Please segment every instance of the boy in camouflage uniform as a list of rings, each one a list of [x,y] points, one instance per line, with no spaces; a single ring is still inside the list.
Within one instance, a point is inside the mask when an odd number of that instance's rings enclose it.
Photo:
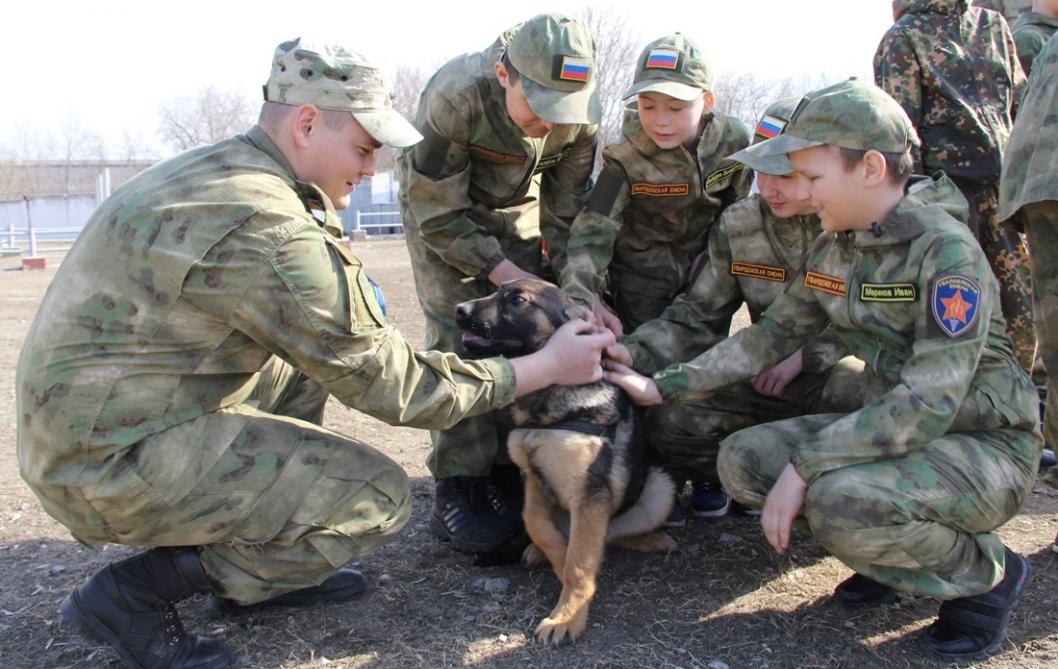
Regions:
[[[1044,45],[1058,29],[1058,0],[1034,0],[1032,10],[1021,15],[1012,28],[1013,36],[1019,60],[1026,76],[1030,76],[1034,61]]]
[[[1030,10],[1033,4],[1033,0],[974,0],[973,4],[978,7],[991,10],[1000,13],[1008,23],[1012,25],[1022,14]]]
[[[578,215],[571,228],[568,249],[569,262],[561,274],[561,285],[572,297],[590,307],[601,304],[600,296],[608,293],[625,332],[659,315],[688,284],[695,261],[706,249],[708,231],[725,208],[748,194],[753,175],[740,164],[723,158],[749,144],[749,136],[742,122],[714,111],[711,68],[695,42],[679,33],[650,42],[640,54],[633,83],[623,97],[637,96],[638,115],[627,120],[623,129],[624,139],[603,151],[604,165],[586,208]]]
[[[294,40],[277,47],[259,122],[248,133],[168,159],[136,177],[98,208],[57,272],[27,337],[17,369],[18,452],[21,474],[49,513],[87,546],[116,543],[159,547],[106,567],[74,591],[62,604],[62,615],[91,637],[115,648],[128,667],[226,667],[232,656],[218,639],[187,635],[172,605],[196,592],[210,593],[221,612],[240,612],[260,603],[300,605],[348,599],[364,590],[364,578],[343,565],[390,540],[410,516],[408,478],[395,462],[360,442],[320,427],[327,395],[387,422],[440,429],[468,414],[504,406],[517,394],[556,382],[555,372],[593,354],[582,345],[603,337],[567,337],[565,354],[542,361],[463,361],[451,354],[416,351],[387,324],[359,260],[337,243],[342,231],[334,207],[344,208],[357,181],[373,172],[373,152],[384,143],[405,147],[421,138],[389,105],[389,90],[378,68],[346,49]],[[602,374],[582,367],[579,383]]]
[[[968,223],[983,248],[1000,283],[1002,307],[1021,367],[1030,371],[1036,358],[1027,252],[1020,235],[999,225],[995,218],[1002,153],[1012,122],[1012,113],[1025,81],[1008,26],[997,13],[969,6],[965,0],[893,0],[894,14],[900,17],[881,40],[874,58],[875,82],[896,99],[910,116],[922,141],[920,156],[916,156],[916,172],[929,174],[942,169],[959,188],[970,203]]]
[[[1008,143],[1000,189],[999,218],[1027,234],[1029,244],[1037,328],[1039,335],[1041,357],[1047,374],[1047,401],[1044,426],[1045,441],[1052,446],[1058,445],[1058,324],[1058,179],[1058,121],[1053,113],[1058,106],[1058,38],[1051,37],[1037,57],[1022,106]],[[1041,478],[1058,489],[1058,467],[1053,467]],[[1053,547],[1058,553],[1058,537]]]
[[[427,323],[427,347],[462,353],[461,332],[454,320],[455,304],[487,295],[507,279],[546,275],[564,263],[568,228],[587,195],[595,152],[596,125],[602,113],[595,89],[596,48],[587,27],[563,16],[548,14],[535,17],[503,33],[487,50],[453,58],[432,77],[421,95],[415,125],[426,138],[401,156],[400,171],[402,215],[419,298]],[[490,413],[466,420],[451,429],[434,433],[428,464],[437,482],[432,528],[462,551],[492,551],[521,533],[521,480],[517,469],[507,459],[505,444],[509,428],[501,415]]]
[[[799,191],[816,203],[823,230],[798,278],[755,323],[692,361],[663,369],[647,379],[614,362],[605,377],[620,384],[642,403],[698,401],[715,391],[752,376],[783,359],[830,323],[850,351],[867,362],[866,404],[856,412],[798,417],[742,430],[722,442],[719,473],[730,494],[747,505],[763,507],[762,525],[769,543],[780,553],[788,548],[793,520],[802,513],[814,538],[857,573],[836,589],[839,600],[860,605],[892,597],[891,588],[944,599],[938,618],[926,630],[922,640],[933,652],[952,660],[982,658],[999,650],[1012,607],[1028,584],[1028,561],[1005,547],[992,531],[1018,512],[1031,489],[1042,442],[1037,423],[1035,389],[1015,359],[998,302],[998,286],[980,247],[962,221],[966,205],[958,190],[943,174],[909,179],[915,131],[900,105],[876,87],[853,80],[807,94],[781,135],[734,156],[750,164],[786,153],[798,174]],[[615,344],[612,355],[628,362],[627,350]]]
[[[810,200],[797,198],[790,162],[783,155],[756,165],[759,192],[728,207],[709,232],[708,255],[689,290],[681,295],[658,317],[645,323],[621,340],[631,353],[636,370],[649,374],[677,362],[690,360],[726,338],[731,317],[745,303],[754,323],[795,278],[821,228]],[[677,481],[692,480],[690,511],[699,518],[725,515],[730,501],[720,487],[715,464],[721,439],[738,430],[769,421],[823,411],[851,411],[859,407],[862,362],[848,356],[844,345],[829,329],[776,366],[752,379],[698,402],[665,405],[647,410],[647,433],[660,461]],[[784,127],[800,98],[787,98],[768,107],[755,129],[754,143],[775,136]],[[667,525],[681,526],[686,512],[677,498]]]

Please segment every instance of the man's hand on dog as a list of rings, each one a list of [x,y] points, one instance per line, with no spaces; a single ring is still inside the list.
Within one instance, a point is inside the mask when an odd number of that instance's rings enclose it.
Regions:
[[[593,316],[586,319],[574,319],[561,326],[551,337],[543,349],[530,355],[509,359],[515,370],[517,388],[516,392],[519,397],[551,385],[580,385],[594,382],[604,378],[600,362],[603,350],[615,343],[614,335],[606,328],[596,328]]]
[[[803,510],[806,488],[806,484],[791,463],[786,466],[766,498],[761,518],[762,527],[767,540],[778,554],[782,554],[789,547],[791,530],[794,519]]]
[[[508,259],[504,259],[493,268],[489,273],[487,277],[491,283],[497,286],[501,285],[506,281],[518,279],[539,279],[539,277],[522,269]]]
[[[627,365],[623,364],[615,359],[611,358],[602,361],[604,370],[603,379],[622,388],[637,405],[646,406],[661,404],[663,400],[657,385],[651,377],[640,375]]]
[[[620,338],[623,334],[623,326],[619,318],[609,309],[598,295],[596,295],[593,310],[596,320],[613,333],[615,337]]]

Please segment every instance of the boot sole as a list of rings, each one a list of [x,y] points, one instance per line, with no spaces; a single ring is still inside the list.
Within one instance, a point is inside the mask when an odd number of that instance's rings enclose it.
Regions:
[[[1010,605],[1002,620],[1002,633],[990,644],[979,651],[972,653],[959,654],[938,652],[927,643],[924,644],[933,654],[946,660],[970,660],[983,661],[1000,651],[1007,636],[1006,632],[1014,607],[1028,586],[1033,577],[1033,572],[1027,559],[1021,557],[1024,568],[1024,574],[1015,591]]]

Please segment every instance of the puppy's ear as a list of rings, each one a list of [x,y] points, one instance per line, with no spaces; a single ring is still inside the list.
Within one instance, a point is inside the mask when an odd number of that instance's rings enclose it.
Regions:
[[[563,309],[564,323],[574,319],[585,319],[592,313],[591,310],[579,304],[573,303],[565,306]]]

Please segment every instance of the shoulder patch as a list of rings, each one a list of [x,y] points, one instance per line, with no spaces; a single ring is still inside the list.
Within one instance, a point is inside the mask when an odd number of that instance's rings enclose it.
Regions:
[[[786,278],[786,269],[781,267],[776,267],[747,263],[736,261],[732,261],[730,265],[730,274],[740,276],[778,282],[785,282]]]
[[[734,163],[716,170],[706,177],[705,182],[705,189],[710,188],[716,184],[730,179],[732,175],[744,168],[743,163],[734,162]]]
[[[843,279],[811,271],[805,273],[805,279],[804,284],[807,288],[843,297],[847,296],[846,281]]]
[[[936,276],[932,284],[930,304],[935,321],[942,331],[950,338],[956,338],[971,331],[978,318],[980,294],[980,288],[976,282],[968,276],[953,273]]]
[[[640,182],[631,184],[630,193],[632,197],[665,197],[684,196],[689,193],[689,183],[676,183],[658,184],[644,183]]]
[[[912,283],[862,283],[860,291],[860,300],[867,302],[913,302],[917,300],[917,286]]]
[[[585,208],[605,216],[609,216],[619,192],[625,181],[624,171],[610,164],[602,170],[594,186],[587,202]]]

